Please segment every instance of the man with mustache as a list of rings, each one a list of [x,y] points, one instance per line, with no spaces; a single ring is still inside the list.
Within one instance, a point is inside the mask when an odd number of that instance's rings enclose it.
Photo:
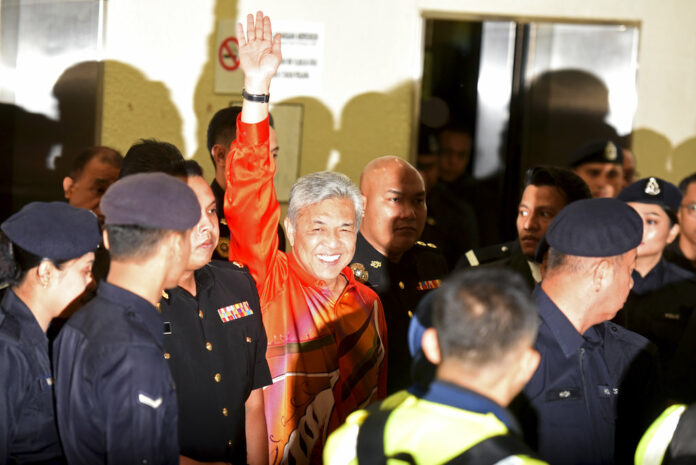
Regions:
[[[266,355],[273,380],[263,391],[268,429],[270,464],[295,464],[322,463],[321,454],[327,435],[342,424],[351,412],[385,396],[386,391],[386,326],[380,301],[373,291],[356,280],[348,265],[353,255],[363,207],[359,189],[344,175],[327,171],[306,175],[296,181],[291,190],[285,227],[291,250],[288,254],[278,250],[278,225],[280,210],[273,184],[275,161],[270,151],[268,109],[270,83],[281,62],[281,34],[272,35],[270,19],[258,11],[256,18],[248,14],[246,35],[241,24],[237,25],[240,65],[245,75],[242,112],[237,122],[237,136],[227,157],[226,184],[235,188],[225,192],[225,215],[231,232],[229,257],[247,265],[256,283],[268,342]]]
[[[425,185],[419,172],[405,160],[395,156],[384,156],[376,159],[367,164],[361,175],[360,187],[365,203],[364,217],[361,226],[351,267],[357,276],[377,292],[384,308],[389,336],[388,392],[392,393],[410,386],[412,359],[408,350],[407,335],[409,322],[420,299],[429,291],[438,287],[448,271],[445,259],[433,244],[426,244],[418,240],[422,233],[427,215]]]
[[[541,280],[539,266],[534,260],[535,251],[553,218],[567,205],[577,200],[591,198],[590,191],[582,179],[568,170],[550,166],[538,166],[528,170],[525,177],[524,188],[518,209],[517,222],[518,240],[469,251],[460,259],[457,268],[462,268],[481,265],[507,267],[517,272],[524,277],[530,289]]]
[[[187,266],[176,287],[164,291],[159,307],[164,321],[164,345],[165,353],[177,390],[179,410],[179,442],[181,450],[181,464],[205,462],[246,463],[252,465],[268,465],[268,446],[262,387],[272,383],[265,356],[267,343],[255,284],[248,270],[240,264],[211,260],[219,238],[215,195],[203,177],[201,167],[190,159],[183,164],[187,175],[186,182],[197,196],[202,216],[190,233],[190,253]]]

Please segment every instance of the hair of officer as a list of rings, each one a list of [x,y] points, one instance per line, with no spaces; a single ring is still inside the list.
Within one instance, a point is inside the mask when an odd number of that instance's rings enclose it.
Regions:
[[[219,110],[210,120],[207,131],[207,148],[214,165],[215,161],[211,153],[212,147],[216,144],[220,144],[229,149],[232,142],[236,139],[237,125],[237,119],[242,110],[241,106],[231,106]],[[273,119],[269,112],[269,126],[274,127]]]
[[[437,333],[442,359],[456,359],[464,364],[480,367],[500,360],[510,351],[526,341],[531,345],[535,339],[539,324],[538,311],[523,280],[517,273],[501,268],[475,268],[458,272],[450,276],[436,292],[433,304],[433,326]]]
[[[342,198],[349,199],[354,205],[356,217],[356,231],[359,227],[362,216],[363,204],[361,195],[357,186],[346,176],[342,174],[328,171],[323,171],[310,174],[302,177],[295,182],[290,191],[288,210],[287,216],[293,226],[296,226],[296,221],[302,209],[310,205],[315,204],[327,199]]]
[[[105,146],[96,146],[86,148],[77,155],[72,164],[69,175],[73,180],[77,179],[82,173],[87,164],[95,157],[99,157],[99,160],[111,166],[120,170],[123,162],[123,157],[120,152],[112,148]]]
[[[153,139],[141,139],[128,150],[124,158],[119,176],[120,179],[133,174],[151,172],[161,172],[175,176],[185,178],[186,174],[183,166],[184,158],[179,149],[171,143],[158,141]]]
[[[582,274],[589,270],[591,266],[603,259],[609,261],[612,266],[619,266],[623,254],[607,257],[585,257],[572,255],[564,253],[552,247],[549,247],[545,271],[547,276],[559,272],[577,274]]]
[[[150,258],[156,251],[161,241],[170,233],[178,233],[180,232],[156,228],[152,228],[136,225],[123,225],[107,224],[104,227],[107,232],[109,245],[109,252],[111,259],[119,261],[136,261]]]
[[[682,194],[685,194],[690,184],[696,182],[696,173],[693,173],[681,180],[678,186]]]
[[[2,231],[0,231],[0,289],[8,286],[12,286],[20,284],[26,276],[29,270],[40,265],[45,260],[50,261],[58,270],[65,261],[57,262],[50,259],[41,257],[23,249],[10,240],[8,236]]]
[[[183,167],[187,177],[197,177],[195,176],[203,177],[203,169],[197,161],[193,160],[185,160],[183,163]]]
[[[531,185],[538,187],[543,186],[548,186],[555,187],[563,194],[566,206],[567,205],[578,200],[588,199],[592,198],[591,192],[584,180],[570,170],[563,168],[552,166],[545,166],[543,165],[530,168],[526,171],[523,189]]]

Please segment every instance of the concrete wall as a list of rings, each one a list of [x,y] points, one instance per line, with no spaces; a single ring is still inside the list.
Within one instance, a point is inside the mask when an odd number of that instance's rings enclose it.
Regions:
[[[284,95],[274,97],[305,105],[300,174],[333,167],[357,180],[362,166],[372,158],[389,153],[409,157],[413,135],[412,130],[421,69],[423,16],[474,18],[492,17],[552,19],[563,21],[617,21],[638,24],[641,30],[638,85],[638,105],[634,125],[636,132],[634,146],[640,174],[661,176],[675,182],[696,169],[696,56],[696,35],[692,34],[696,18],[696,4],[691,0],[576,0],[560,2],[552,0],[354,0],[344,3],[333,0],[266,1],[189,0],[121,0],[107,3],[104,56],[106,60],[102,130],[102,143],[124,149],[140,137],[154,137],[175,143],[204,166],[210,178],[212,168],[205,147],[205,132],[208,120],[216,110],[228,104],[235,96],[214,93],[214,65],[216,57],[216,27],[218,19],[235,19],[261,8],[274,19],[322,22],[325,26],[323,83],[316,96]]]

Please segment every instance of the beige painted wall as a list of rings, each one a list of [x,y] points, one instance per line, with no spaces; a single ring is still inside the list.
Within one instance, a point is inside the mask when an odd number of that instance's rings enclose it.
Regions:
[[[306,0],[227,1],[223,0],[124,0],[106,3],[104,111],[102,126],[102,143],[124,149],[140,137],[156,137],[179,145],[187,156],[194,156],[208,172],[212,167],[205,149],[205,129],[212,114],[236,96],[214,94],[214,64],[217,19],[232,19],[261,7],[271,18],[322,22],[325,26],[323,84],[317,97],[286,95],[281,100],[305,104],[300,174],[328,168],[332,151],[339,156],[334,168],[357,180],[362,166],[374,157],[390,153],[408,157],[411,144],[415,102],[421,65],[422,23],[423,14],[445,17],[484,17],[541,18],[578,21],[624,21],[639,24],[641,31],[635,149],[641,174],[661,176],[675,182],[696,169],[696,41],[693,26],[696,22],[696,3],[691,0],[571,0],[560,2],[553,0],[353,0],[349,2]]]

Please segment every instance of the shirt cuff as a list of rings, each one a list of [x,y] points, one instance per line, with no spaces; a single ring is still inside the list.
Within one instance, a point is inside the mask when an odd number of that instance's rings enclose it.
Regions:
[[[264,143],[269,139],[269,117],[267,116],[263,121],[252,124],[245,123],[241,121],[241,112],[237,118],[237,138],[241,144],[256,145]]]

